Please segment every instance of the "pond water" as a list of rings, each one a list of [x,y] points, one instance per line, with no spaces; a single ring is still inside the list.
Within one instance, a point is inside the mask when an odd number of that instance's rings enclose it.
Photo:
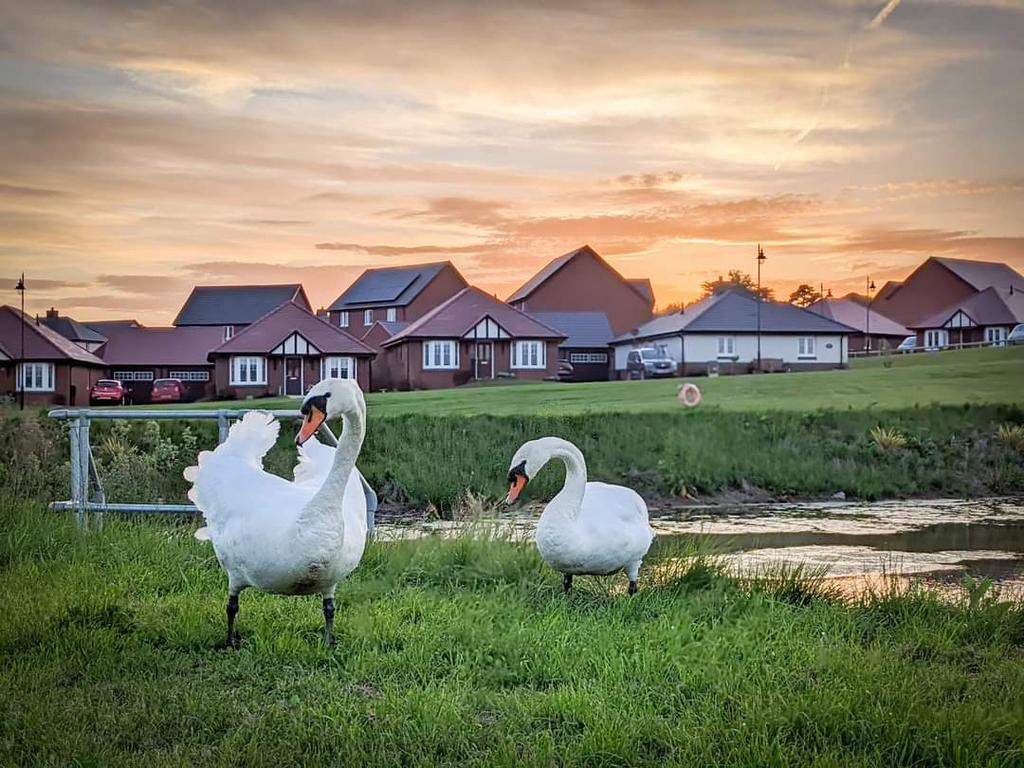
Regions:
[[[1009,595],[1024,595],[1024,499],[984,500],[899,501],[871,503],[840,502],[730,507],[684,507],[652,514],[652,524],[657,533],[656,548],[697,536],[742,572],[751,572],[774,563],[803,564],[811,568],[826,568],[829,575],[837,578],[870,577],[893,574],[949,584],[958,583],[965,576],[991,579]],[[384,538],[454,533],[474,524],[439,521],[404,525],[382,525],[379,530]],[[491,522],[514,537],[531,535],[536,515],[496,516]]]

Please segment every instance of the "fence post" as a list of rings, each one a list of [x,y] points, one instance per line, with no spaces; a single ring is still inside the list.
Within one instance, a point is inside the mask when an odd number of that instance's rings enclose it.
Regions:
[[[230,428],[229,420],[223,410],[217,412],[218,428],[218,444],[225,442],[228,436]]]
[[[69,425],[69,431],[71,486],[71,499],[72,505],[75,510],[76,522],[79,527],[84,526],[84,509],[82,505],[81,490],[82,486],[81,479],[82,464],[81,459],[81,444],[80,440],[81,418],[74,418]]]

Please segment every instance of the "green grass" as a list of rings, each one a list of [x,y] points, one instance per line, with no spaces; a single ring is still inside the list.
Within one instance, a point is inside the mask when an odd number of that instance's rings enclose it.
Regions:
[[[879,358],[855,360],[849,370],[692,379],[701,387],[705,399],[701,407],[733,411],[811,411],[823,409],[895,409],[931,404],[1024,404],[1024,346],[891,356],[892,368],[885,368]],[[637,413],[675,411],[682,408],[676,398],[679,379],[638,382],[603,382],[579,384],[539,383],[517,386],[464,387],[455,389],[413,392],[373,393],[366,397],[372,417],[411,414],[442,415],[556,415],[619,412]],[[197,407],[225,407],[296,408],[296,399],[278,398],[249,401],[200,403]]]
[[[0,764],[129,766],[434,765],[484,766],[621,765],[1011,766],[1024,764],[1024,609],[983,599],[950,606],[922,592],[871,597],[851,606],[815,596],[815,583],[782,573],[741,584],[723,575],[712,557],[676,559],[693,552],[664,552],[647,564],[637,597],[621,595],[622,582],[582,578],[568,599],[530,545],[467,539],[372,545],[354,576],[338,589],[337,649],[323,648],[318,600],[243,593],[238,624],[245,640],[237,653],[213,650],[223,631],[225,581],[209,548],[191,539],[192,525],[108,519],[102,532],[79,533],[68,520],[32,507],[6,506],[0,544]]]

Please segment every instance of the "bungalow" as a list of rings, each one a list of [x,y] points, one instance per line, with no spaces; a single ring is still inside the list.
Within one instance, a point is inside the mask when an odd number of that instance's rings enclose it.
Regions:
[[[222,341],[228,341],[233,335],[274,309],[289,301],[312,313],[312,307],[301,284],[279,285],[213,286],[195,286],[173,322],[174,326],[213,326],[222,328]]]
[[[848,342],[850,351],[858,351],[866,349],[880,349],[883,343],[894,349],[907,336],[912,335],[912,331],[893,320],[875,311],[871,306],[846,298],[838,299],[826,298],[818,301],[809,306],[809,310],[839,322],[856,330],[859,334],[850,336]]]
[[[469,285],[450,261],[426,264],[365,270],[355,282],[334,301],[327,310],[330,321],[361,338],[378,321],[390,323],[415,321]]]
[[[508,298],[508,303],[522,311],[531,313],[550,312],[605,312],[614,334],[621,334],[652,319],[655,296],[649,280],[632,280],[624,278],[593,249],[586,245],[553,260],[525,283]]]
[[[315,315],[305,306],[289,300],[272,310],[210,351],[208,357],[214,363],[216,395],[242,398],[275,395],[301,396],[314,384],[324,378],[354,378],[365,391],[371,387],[370,362],[375,354],[374,350],[342,329]]]
[[[615,356],[615,369],[624,377],[629,350],[644,347],[658,348],[677,362],[681,375],[707,373],[714,367],[723,373],[744,373],[755,369],[758,356],[758,337],[763,370],[823,369],[844,367],[848,361],[847,337],[855,330],[820,314],[788,304],[758,300],[754,295],[742,289],[726,289],[693,304],[678,313],[658,317],[634,331],[617,337],[612,343]],[[757,327],[760,303],[760,335]]]
[[[602,312],[535,312],[530,315],[548,326],[565,334],[566,338],[559,346],[558,350],[562,368],[561,379],[569,381],[608,381],[612,370],[610,362],[609,345],[614,337],[607,315]]]
[[[97,380],[103,377],[105,364],[102,360],[43,324],[23,314],[13,306],[0,307],[0,347],[2,354],[0,361],[0,391],[5,397],[12,398],[24,387],[26,404],[88,406],[90,389]],[[22,332],[24,335],[24,358],[20,360]]]
[[[918,345],[930,349],[940,349],[948,346],[980,342],[1002,344],[1014,326],[1019,323],[1024,323],[1024,288],[1018,290],[1011,284],[1008,289],[1002,290],[993,286],[952,304],[931,316],[910,324],[918,337]]]
[[[506,377],[539,379],[556,377],[558,369],[558,344],[566,338],[565,334],[471,286],[466,288],[384,341],[381,346],[385,350],[389,380],[396,389],[429,389],[456,386],[470,382]]]
[[[105,341],[104,335],[86,324],[80,323],[72,318],[65,316],[60,316],[57,310],[51,307],[39,321],[45,325],[89,352],[95,352]]]
[[[110,377],[124,383],[134,403],[149,403],[153,380],[163,378],[177,378],[185,384],[190,401],[213,395],[213,365],[208,359],[209,352],[222,343],[222,329],[218,326],[146,327],[137,325],[122,325],[107,331],[107,340],[98,353],[109,368]]]

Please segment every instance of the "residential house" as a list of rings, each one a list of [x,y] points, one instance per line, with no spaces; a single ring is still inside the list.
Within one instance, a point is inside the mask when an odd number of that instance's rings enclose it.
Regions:
[[[1017,289],[1012,283],[1007,290],[992,286],[951,304],[928,317],[910,324],[918,337],[918,345],[930,349],[939,349],[951,346],[982,342],[1002,345],[1015,324],[1024,323],[1024,288]]]
[[[365,270],[328,308],[328,315],[331,322],[358,337],[363,337],[378,320],[388,323],[403,322],[407,323],[418,319],[466,287],[466,281],[452,263],[446,262]]]
[[[530,315],[548,326],[563,333],[566,337],[558,347],[559,358],[564,367],[560,377],[564,380],[576,382],[583,381],[608,381],[613,370],[609,346],[615,335],[604,312],[535,312]]]
[[[214,365],[215,392],[219,396],[241,398],[281,395],[301,396],[314,384],[324,378],[354,378],[365,391],[372,387],[370,363],[375,354],[374,350],[344,330],[321,318],[316,317],[308,307],[289,300],[267,313],[210,351],[208,356]]]
[[[149,403],[153,380],[164,378],[177,378],[185,384],[190,401],[213,396],[213,365],[208,359],[209,352],[223,342],[221,326],[145,327],[135,324],[108,328],[106,342],[98,353],[108,367],[110,377],[124,382],[132,403]]]
[[[1000,263],[937,257],[930,257],[894,288],[888,282],[871,304],[872,309],[911,329],[949,307],[989,288],[1005,292],[1013,285],[1016,291],[1024,291],[1024,277],[1007,265]]]
[[[211,326],[220,327],[222,331],[222,341],[227,341],[236,333],[274,309],[289,301],[312,313],[312,308],[301,284],[280,285],[206,286],[195,286],[173,322],[174,326]]]
[[[866,303],[862,303],[846,298],[840,299],[826,298],[818,301],[809,306],[809,310],[855,329],[858,333],[850,336],[848,342],[850,351],[879,350],[883,343],[892,349],[899,345],[912,331],[876,311]]]
[[[456,386],[471,382],[507,377],[535,379],[554,378],[558,370],[558,345],[566,338],[563,333],[473,287],[466,288],[382,342],[391,387],[401,389],[430,389]]]
[[[383,343],[398,333],[410,324],[406,322],[377,320],[361,338],[362,342],[373,349],[378,353],[371,362],[371,378],[374,390],[378,391],[396,389],[397,385],[391,378],[391,369],[389,356],[383,347]]]
[[[87,324],[81,323],[67,316],[60,316],[56,308],[50,308],[40,322],[89,352],[95,352],[105,341],[105,336]]]
[[[9,306],[0,307],[0,347],[2,354],[0,361],[0,394],[13,399],[24,385],[25,403],[35,405],[55,405],[88,406],[91,386],[104,375],[104,361],[45,325]],[[24,355],[22,358],[22,333],[24,340]]]
[[[654,306],[653,288],[648,280],[630,280],[623,277],[590,246],[585,245],[551,261],[510,296],[507,302],[520,310],[531,314],[541,312],[601,312],[606,314],[613,332],[618,336],[651,320]]]
[[[682,375],[703,374],[715,369],[722,373],[746,373],[757,366],[759,339],[762,368],[766,370],[798,370],[840,368],[848,363],[847,339],[854,329],[820,314],[788,304],[769,301],[759,301],[755,295],[739,288],[728,288],[687,307],[681,312],[655,318],[635,331],[621,335],[612,341],[615,357],[615,368],[621,377],[625,375],[629,350],[645,347],[659,348],[677,362]]]

